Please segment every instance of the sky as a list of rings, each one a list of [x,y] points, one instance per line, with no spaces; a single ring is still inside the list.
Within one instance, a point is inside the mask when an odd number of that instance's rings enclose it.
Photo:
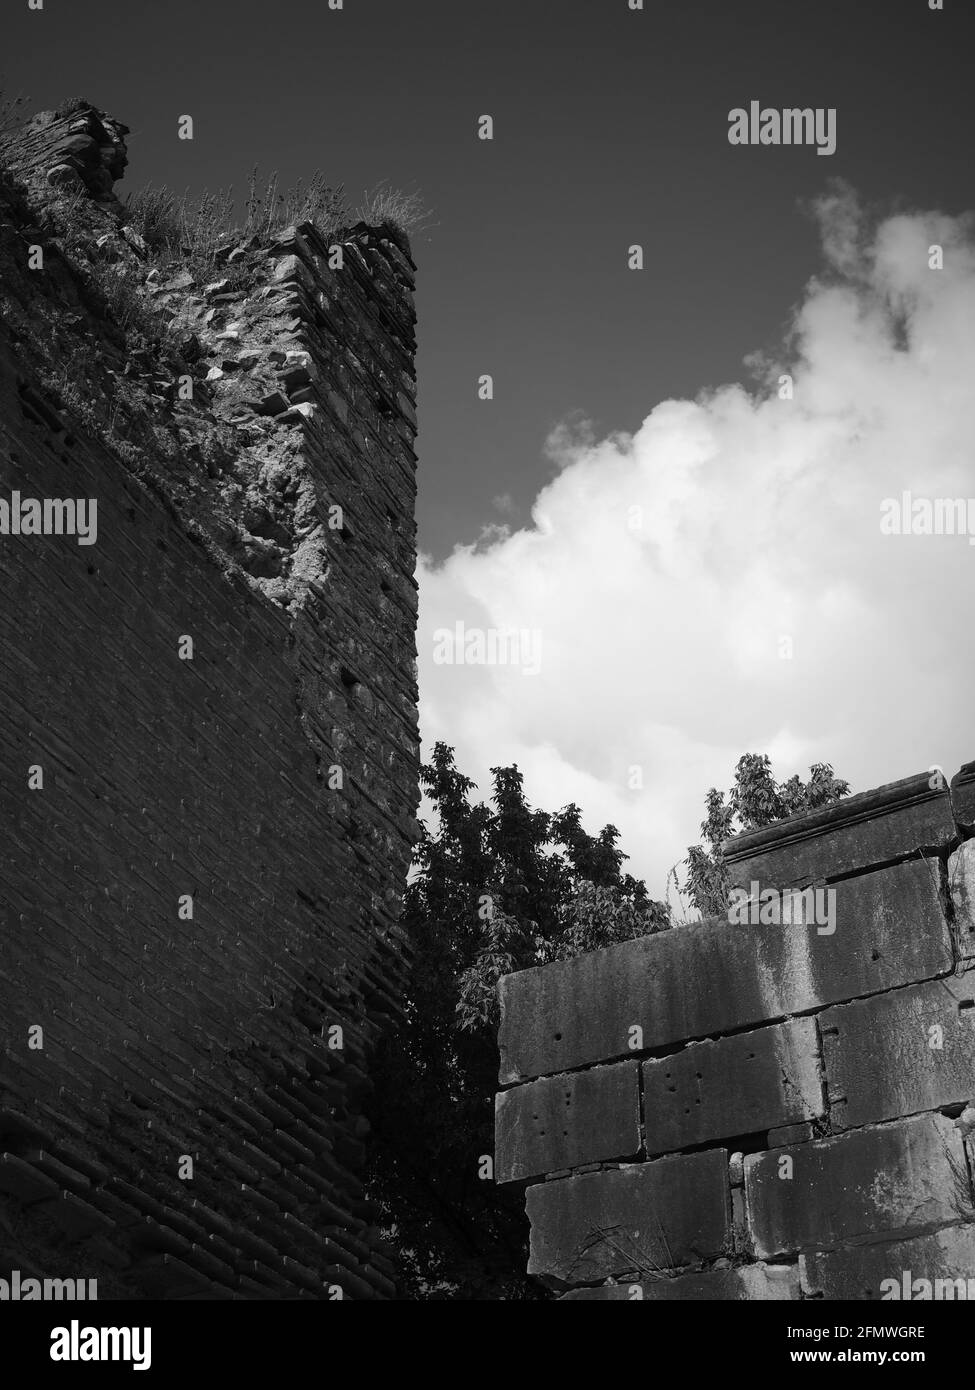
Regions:
[[[191,191],[244,186],[254,164],[288,183],[319,169],[356,197],[381,180],[423,194],[430,224],[413,239],[418,272],[420,686],[423,747],[444,738],[486,794],[491,765],[519,763],[531,801],[550,810],[575,800],[590,830],[616,823],[632,869],[661,897],[668,871],[697,839],[707,788],[728,787],[739,754],[767,751],[780,778],[826,760],[859,791],[939,763],[949,773],[975,753],[967,732],[973,664],[965,620],[975,553],[964,535],[883,535],[884,499],[975,497],[972,458],[975,278],[971,177],[975,6],[960,0],[754,0],[554,0],[347,0],[335,11],[323,0],[170,0],[154,3],[0,0],[0,81],[40,110],[81,94],[131,127],[125,192],[152,181]],[[751,105],[835,110],[836,152],[819,156],[814,145],[731,145],[728,113]],[[458,665],[444,635],[461,623],[483,637],[494,664]],[[525,633],[520,650],[489,648],[500,630]],[[194,141],[176,139],[181,114],[194,115]],[[483,114],[494,118],[493,140],[477,139]],[[792,399],[779,399],[781,375],[792,376]],[[942,268],[929,266],[931,245],[943,246]],[[642,248],[643,269],[629,268],[631,246]],[[492,377],[493,398],[478,398],[482,376]]]

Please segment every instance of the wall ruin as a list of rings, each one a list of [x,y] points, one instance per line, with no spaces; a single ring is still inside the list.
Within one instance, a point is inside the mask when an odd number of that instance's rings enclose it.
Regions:
[[[418,758],[415,670],[415,415],[413,267],[406,237],[391,226],[347,228],[326,239],[311,223],[218,246],[219,272],[205,285],[186,264],[161,264],[113,193],[126,162],[125,128],[82,100],[42,115],[0,147],[0,446],[7,499],[97,499],[97,542],[83,546],[72,535],[1,535],[0,782],[0,1274],[97,1276],[100,1297],[381,1298],[394,1294],[393,1268],[361,1188],[369,1051],[396,1011],[403,949],[395,922],[416,827]]]
[[[975,1105],[975,795],[975,764],[966,764],[949,785],[933,770],[730,840],[723,848],[735,888],[738,919],[697,922],[501,980],[501,1092],[497,1095],[496,1176],[524,1187],[532,1231],[529,1271],[569,1300],[711,1300],[975,1297]]]

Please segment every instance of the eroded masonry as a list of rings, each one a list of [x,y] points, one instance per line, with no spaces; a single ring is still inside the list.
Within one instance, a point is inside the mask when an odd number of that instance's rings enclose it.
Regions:
[[[633,941],[503,978],[496,1163],[498,1180],[523,1185],[532,1229],[530,1271],[570,1300],[975,1298],[975,764],[966,764],[949,785],[936,769],[739,837],[723,846],[740,899],[758,908]],[[787,913],[780,906],[799,897],[809,908]]]
[[[8,515],[29,500],[97,499],[97,541],[10,525],[1,537],[0,777],[0,1275],[98,1277],[98,1296],[379,1298],[393,1294],[392,1267],[361,1188],[369,1050],[396,1013],[402,954],[395,923],[416,825],[418,760],[415,675],[413,267],[406,238],[391,226],[352,226],[326,236],[309,223],[215,245],[213,278],[203,283],[192,259],[160,260],[112,192],[126,164],[125,127],[76,100],[0,144],[0,450]]]

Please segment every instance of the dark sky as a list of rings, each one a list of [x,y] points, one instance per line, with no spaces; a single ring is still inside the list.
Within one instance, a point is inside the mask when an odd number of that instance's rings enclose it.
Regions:
[[[357,195],[381,179],[422,191],[435,224],[413,246],[419,264],[420,544],[439,557],[500,516],[491,500],[507,492],[519,522],[549,473],[543,439],[560,419],[580,411],[601,431],[635,429],[657,401],[744,376],[742,355],[778,338],[799,288],[816,269],[816,237],[798,204],[840,176],[887,210],[892,189],[904,203],[957,213],[970,204],[975,8],[968,0],[947,0],[940,14],[920,0],[647,0],[644,12],[630,12],[626,0],[345,0],[343,11],[330,11],[326,0],[46,0],[43,11],[29,11],[26,0],[3,0],[0,67],[6,90],[28,94],[37,110],[82,94],[130,126],[130,170],[121,192],[151,180],[190,190],[244,185],[254,163],[289,182],[318,168]],[[727,141],[729,110],[755,99],[768,106],[837,107],[837,153],[733,147]],[[476,378],[487,371],[495,377],[496,400],[489,406],[476,400]],[[628,272],[625,249],[634,241],[645,247],[646,270]],[[496,120],[493,144],[475,139],[476,118],[486,112]],[[195,141],[177,140],[177,116],[194,116]]]

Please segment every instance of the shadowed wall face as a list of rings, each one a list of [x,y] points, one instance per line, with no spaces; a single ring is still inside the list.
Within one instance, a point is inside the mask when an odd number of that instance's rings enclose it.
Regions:
[[[221,249],[222,270],[206,285],[178,264],[160,267],[111,194],[124,162],[124,128],[86,106],[41,116],[2,161],[17,174],[0,188],[0,437],[8,518],[29,499],[85,499],[98,524],[92,544],[73,534],[0,534],[3,663],[0,667],[0,896],[4,916],[0,958],[0,1269],[99,1278],[99,1296],[387,1297],[391,1270],[358,1181],[368,1127],[360,1115],[372,1043],[395,1014],[402,959],[395,922],[416,826],[418,766],[415,687],[413,269],[406,241],[393,228],[352,227],[328,242],[309,224]],[[136,352],[120,309],[151,312],[158,336]],[[113,303],[106,262],[131,292]]]
[[[524,1185],[532,1228],[529,1270],[568,1299],[694,1300],[940,1298],[975,1288],[975,1197],[971,1133],[975,1127],[975,837],[974,765],[966,764],[947,788],[941,775],[922,774],[729,840],[723,848],[734,889],[727,919],[697,923],[503,978],[496,1150],[497,1180]]]

